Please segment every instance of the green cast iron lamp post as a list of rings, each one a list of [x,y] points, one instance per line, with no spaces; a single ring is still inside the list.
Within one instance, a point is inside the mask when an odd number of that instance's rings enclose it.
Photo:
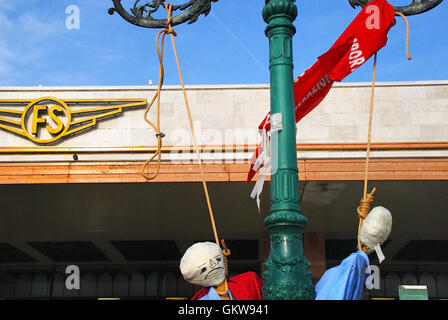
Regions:
[[[270,233],[270,253],[268,259],[265,263],[266,270],[263,275],[263,286],[262,291],[264,299],[280,299],[284,300],[299,299],[314,299],[314,291],[309,270],[310,264],[304,255],[303,242],[303,231],[308,221],[300,212],[299,201],[299,188],[296,143],[296,126],[294,106],[292,38],[296,31],[292,23],[297,16],[298,12],[296,5],[290,0],[267,0],[262,13],[264,21],[268,24],[265,31],[269,41],[269,49],[271,109],[271,115],[281,114],[282,128],[278,133],[278,151],[273,144],[271,152],[277,158],[277,170],[271,177],[271,205],[270,214],[264,222]]]
[[[269,50],[271,105],[271,115],[281,114],[282,129],[278,133],[278,142],[276,150],[272,150],[272,154],[277,157],[277,171],[271,175],[271,205],[270,214],[264,222],[270,233],[270,254],[268,259],[265,263],[266,269],[263,275],[264,284],[262,291],[264,299],[279,299],[283,300],[300,299],[314,299],[314,288],[311,281],[310,264],[304,255],[303,242],[303,233],[308,221],[301,213],[299,202],[299,188],[296,145],[296,127],[294,107],[292,38],[296,30],[292,23],[297,16],[298,11],[294,0],[265,0],[265,5],[262,12],[263,18],[267,25],[265,32],[269,40]],[[128,22],[138,26],[149,28],[165,28],[166,20],[152,18],[152,14],[165,4],[165,0],[155,0],[140,4],[141,0],[136,0],[130,14],[123,7],[120,0],[112,0],[115,7],[108,10],[110,14],[116,12]],[[196,21],[201,14],[207,15],[210,11],[212,3],[219,0],[191,0],[184,4],[173,6],[172,26],[186,22],[191,23]],[[444,0],[412,0],[411,5],[395,7],[395,10],[407,15],[418,14],[429,10],[440,4]],[[366,5],[372,0],[348,0],[353,7]]]

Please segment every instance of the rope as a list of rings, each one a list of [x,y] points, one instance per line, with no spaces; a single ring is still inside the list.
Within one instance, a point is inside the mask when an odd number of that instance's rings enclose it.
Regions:
[[[227,279],[224,279],[223,283],[217,287],[215,287],[216,293],[220,296],[222,300],[230,300],[230,298],[228,292],[229,292],[228,288]]]
[[[373,72],[373,76],[371,90],[371,95],[369,113],[368,136],[368,140],[367,145],[365,166],[364,181],[364,187],[363,196],[357,209],[359,220],[357,241],[358,243],[358,249],[365,251],[366,249],[362,247],[360,239],[360,231],[364,220],[367,216],[370,211],[370,205],[374,200],[373,196],[376,191],[374,187],[370,194],[367,193],[368,185],[369,162],[371,145],[372,117],[373,119],[374,94],[376,74],[377,54],[376,52],[374,58]]]
[[[406,30],[407,28],[406,35],[406,47],[407,59],[410,60],[412,59],[412,57],[409,52],[409,42],[410,30],[409,23],[406,17],[406,16],[399,12],[395,12],[395,15],[403,18],[406,24]]]
[[[171,26],[172,14],[172,5],[168,5],[168,9],[166,8],[168,15],[167,21],[166,28],[158,33],[156,39],[156,44],[159,61],[159,75],[157,92],[150,103],[147,107],[145,111],[144,118],[147,123],[153,128],[156,133],[157,141],[157,149],[153,155],[145,162],[142,168],[142,175],[148,180],[153,180],[157,177],[160,170],[161,164],[162,139],[165,135],[160,131],[160,95],[163,84],[164,78],[164,67],[163,62],[164,44],[165,36],[168,34],[177,36],[177,35]],[[148,114],[151,108],[157,99],[157,106],[156,125],[148,119]],[[155,172],[151,175],[146,174],[146,167],[152,162],[155,157],[157,157],[157,163],[156,167]],[[159,47],[159,39],[162,34],[161,44]]]
[[[228,256],[230,256],[231,252],[227,247],[223,238],[222,240],[221,238],[221,242],[223,249],[222,251],[223,253],[225,268],[225,275],[227,279],[229,273],[228,272]]]
[[[172,4],[166,4],[164,7],[167,13],[167,19],[166,28],[158,33],[156,40],[160,66],[159,69],[159,79],[158,90],[150,104],[148,106],[145,113],[145,120],[155,129],[158,140],[158,146],[157,150],[149,160],[144,165],[142,171],[143,175],[149,180],[153,179],[157,176],[160,169],[162,143],[163,133],[160,132],[160,94],[163,83],[164,76],[163,57],[164,41],[166,34],[170,35],[179,75],[184,99],[194,146],[193,147],[197,156],[201,174],[202,183],[206,200],[216,245],[220,246],[219,239],[208,189],[206,184],[204,170],[196,137],[192,118],[183,78],[176,46],[174,37],[178,35],[172,28],[171,24],[172,18]],[[151,107],[155,100],[157,100],[157,124],[155,125],[147,119],[147,115]],[[147,176],[144,172],[146,167],[157,155],[158,157],[157,168],[152,176]],[[230,255],[230,251],[225,246],[224,239],[222,241],[224,248],[223,253],[226,261],[228,256]],[[162,34],[161,49],[159,46],[159,39]]]
[[[371,142],[372,120],[373,113],[374,99],[374,94],[376,74],[377,54],[375,52],[374,61],[373,72],[373,76],[371,90],[371,94],[369,116],[368,134],[368,138],[366,154],[365,170],[364,179],[364,186],[363,197],[360,201],[360,204],[357,209],[358,216],[359,220],[357,241],[358,243],[358,249],[361,250],[366,251],[366,248],[363,247],[360,240],[360,231],[364,220],[370,212],[370,206],[374,199],[373,195],[375,194],[377,188],[373,188],[371,192],[367,194],[368,184],[369,160],[370,156]],[[395,12],[395,15],[403,18],[406,24],[406,52],[408,60],[413,59],[409,52],[409,42],[410,32],[409,23],[407,19],[403,14],[399,12]]]

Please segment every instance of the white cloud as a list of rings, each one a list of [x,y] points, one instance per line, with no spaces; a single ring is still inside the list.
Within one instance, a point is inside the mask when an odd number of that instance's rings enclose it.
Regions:
[[[9,19],[4,13],[0,12],[0,28],[2,31],[3,34],[5,31],[9,31],[13,26],[13,24]]]
[[[22,70],[30,71],[33,63],[46,56],[46,52],[51,49],[50,41],[51,37],[57,36],[58,30],[58,25],[63,25],[64,20],[59,23],[53,18],[49,16],[44,16],[34,11],[25,11],[18,14],[13,11],[9,1],[0,0],[0,81],[2,85],[8,85],[12,83],[25,71]],[[63,33],[65,28],[61,27]]]
[[[15,25],[16,32],[19,36],[23,35],[35,42],[38,42],[50,36],[54,35],[57,31],[58,27],[57,23],[48,19],[37,18],[39,17],[35,14],[30,12],[26,12],[19,16]]]
[[[7,0],[0,0],[0,10],[9,10],[13,8],[13,1]]]

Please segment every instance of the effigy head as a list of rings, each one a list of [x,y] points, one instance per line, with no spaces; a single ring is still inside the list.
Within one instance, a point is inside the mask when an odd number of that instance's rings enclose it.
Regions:
[[[379,206],[372,209],[367,216],[363,222],[360,232],[360,240],[363,246],[367,249],[366,253],[369,254],[374,251],[376,245],[382,245],[386,241],[390,234],[392,226],[392,216],[389,210],[381,206]]]
[[[217,244],[210,242],[200,242],[202,243],[197,243],[187,249],[180,263],[180,270],[185,280],[192,284],[206,287],[217,286],[225,280],[225,267],[223,254],[221,249]]]

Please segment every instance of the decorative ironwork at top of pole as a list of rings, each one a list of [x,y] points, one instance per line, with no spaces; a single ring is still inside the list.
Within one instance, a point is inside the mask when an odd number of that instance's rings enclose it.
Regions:
[[[157,0],[149,1],[144,4],[140,4],[141,0],[136,0],[133,8],[130,9],[131,13],[128,12],[122,5],[122,0],[112,0],[114,7],[109,9],[108,11],[111,15],[115,12],[119,13],[122,18],[131,23],[138,26],[148,28],[166,28],[166,19],[154,19],[151,15],[158,11],[160,7],[165,7],[165,0]],[[219,0],[191,0],[186,3],[181,5],[173,5],[172,9],[173,13],[173,17],[171,23],[172,26],[178,25],[187,22],[190,24],[196,22],[201,14],[208,15],[211,9],[211,2],[216,2]],[[183,11],[180,13],[174,16],[175,11]]]
[[[428,11],[440,4],[444,0],[412,0],[412,3],[406,6],[395,6],[395,11],[401,13],[406,16],[415,15]],[[357,5],[363,7],[373,0],[348,0],[350,4],[354,9]]]

